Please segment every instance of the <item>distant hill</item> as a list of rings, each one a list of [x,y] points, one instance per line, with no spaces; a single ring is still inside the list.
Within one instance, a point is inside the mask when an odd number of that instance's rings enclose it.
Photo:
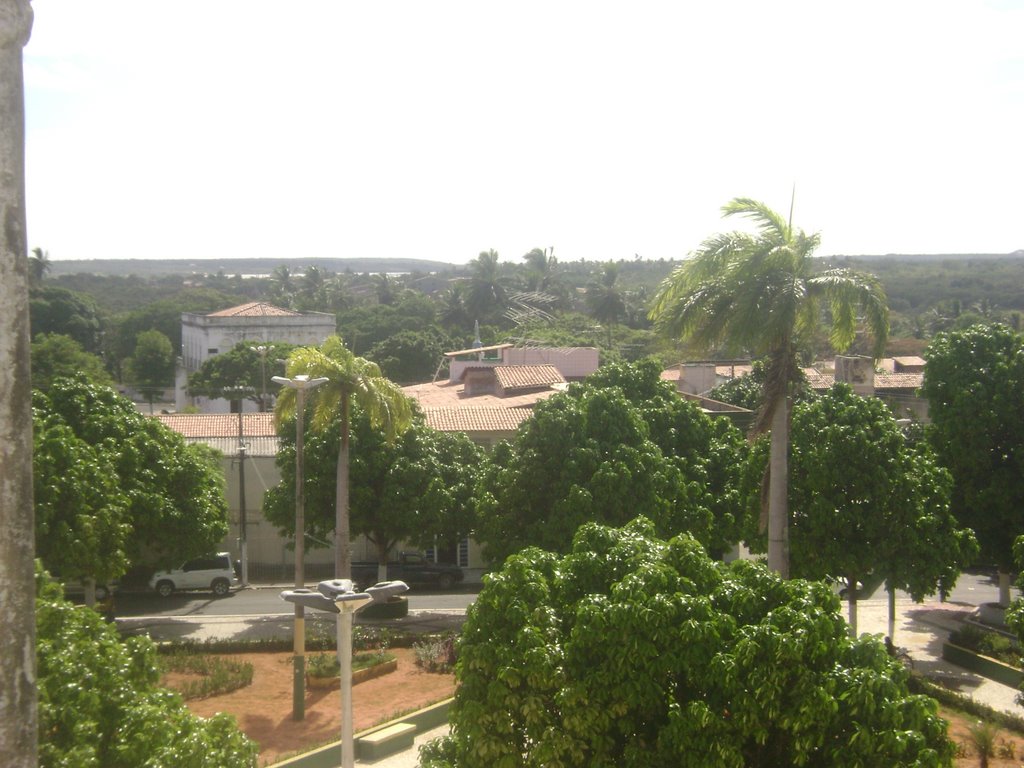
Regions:
[[[880,254],[868,255],[834,254],[823,258],[831,260],[851,259],[857,261],[868,261],[889,260],[899,262],[952,261],[963,261],[980,260],[985,261],[1024,258],[1024,248],[1007,254]]]
[[[457,270],[459,265],[427,260],[408,258],[380,259],[364,258],[288,258],[272,259],[250,258],[230,258],[226,259],[128,259],[54,260],[50,262],[50,274],[54,276],[79,273],[106,275],[135,275],[140,277],[166,275],[216,274],[221,271],[227,276],[241,275],[270,274],[277,266],[286,265],[292,272],[302,272],[311,265],[335,273],[350,271],[357,273],[375,273],[442,272]]]

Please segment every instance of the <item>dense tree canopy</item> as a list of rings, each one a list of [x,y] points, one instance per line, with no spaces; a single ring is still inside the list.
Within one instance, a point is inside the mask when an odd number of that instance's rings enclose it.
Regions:
[[[424,425],[417,417],[409,428],[390,443],[357,407],[351,420],[350,523],[352,534],[365,535],[378,547],[378,560],[385,563],[389,550],[401,540],[425,548],[442,541],[455,541],[468,535],[474,528],[474,484],[484,458],[480,449],[463,435],[438,432]],[[340,414],[330,428],[304,436],[305,524],[312,543],[329,541],[334,531],[335,472],[340,434]],[[267,519],[288,535],[294,535],[295,426],[292,420],[284,425],[282,446],[276,459],[283,481],[265,493],[264,509]]]
[[[568,555],[562,557],[532,548],[512,557],[488,580],[468,615],[459,648],[458,683],[449,736],[429,746],[420,761],[426,768],[512,768],[516,766],[674,766],[700,768],[772,768],[795,765],[823,768],[866,766],[951,766],[953,747],[933,699],[908,694],[907,675],[874,637],[851,640],[829,587],[819,582],[787,581],[748,560],[725,565],[711,561],[697,542],[685,534],[666,542],[655,537],[652,523],[638,519],[620,531],[590,524],[580,530]]]
[[[1006,572],[1013,568],[1012,541],[1024,531],[1024,357],[1024,340],[1007,326],[986,324],[938,335],[928,347],[923,393],[928,400],[931,423],[929,436],[942,463],[953,475],[952,508],[960,523],[974,530],[981,548],[981,557]]]
[[[69,336],[79,343],[86,352],[99,353],[102,327],[98,308],[94,300],[88,296],[55,286],[44,286],[31,289],[29,305],[33,339],[40,334],[54,333]]]
[[[565,552],[579,526],[588,521],[620,526],[640,513],[654,521],[661,536],[689,531],[719,555],[738,539],[739,498],[733,478],[743,446],[740,434],[723,422],[712,424],[696,407],[682,401],[657,379],[657,365],[651,361],[636,367],[626,365],[605,370],[536,406],[534,416],[521,427],[513,442],[499,446],[478,488],[479,537],[490,559],[496,563],[525,546],[534,545]]]
[[[166,565],[213,550],[227,532],[227,508],[219,464],[212,451],[202,446],[192,445],[157,421],[140,413],[132,403],[108,388],[91,384],[82,377],[56,380],[46,395],[37,392],[33,406],[37,431],[33,463],[37,477],[37,544],[45,565],[58,569],[66,576],[117,576],[121,573],[90,573],[88,567],[102,562],[117,544],[117,537],[123,535],[123,548],[107,560],[111,567],[142,563]],[[74,562],[65,558],[76,552]],[[80,504],[69,503],[78,497]]]
[[[793,518],[791,530],[792,575],[804,578],[819,579],[842,578],[846,583],[852,631],[856,631],[857,584],[885,580],[891,587],[907,590],[917,601],[935,592],[941,582],[951,589],[962,567],[968,565],[977,551],[972,532],[959,528],[949,509],[950,478],[937,464],[927,445],[910,446],[887,407],[879,399],[858,397],[847,385],[839,384],[821,397],[797,406],[793,413],[789,502]],[[758,502],[752,503],[756,520]]]
[[[46,391],[54,379],[67,377],[80,373],[93,383],[103,385],[113,385],[113,380],[103,366],[103,362],[99,356],[85,351],[81,344],[69,336],[61,334],[45,334],[39,334],[33,339],[31,347],[31,368],[33,388]]]
[[[221,713],[206,720],[191,714],[179,695],[159,688],[155,645],[146,637],[135,637],[122,641],[116,629],[92,610],[63,601],[60,588],[40,575],[36,605],[39,706],[39,765],[43,768],[134,768],[141,766],[187,766],[191,768],[255,767],[259,748],[238,730],[233,717]]]
[[[272,381],[273,376],[283,376],[285,371],[284,361],[296,346],[282,342],[244,341],[237,344],[230,350],[207,359],[188,379],[187,390],[190,396],[235,399],[231,395],[232,391],[242,390],[246,392],[245,397],[257,405],[261,411],[268,410],[273,394],[277,387]]]
[[[142,394],[150,405],[151,413],[153,403],[165,389],[174,385],[175,365],[175,352],[169,338],[158,330],[148,330],[138,335],[132,356],[124,361],[123,374],[127,385]]]

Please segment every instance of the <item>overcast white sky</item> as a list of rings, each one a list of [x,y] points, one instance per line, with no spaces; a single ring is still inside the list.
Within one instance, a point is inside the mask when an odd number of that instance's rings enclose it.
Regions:
[[[823,235],[821,254],[1009,252],[1024,246],[1024,2],[919,0],[838,2],[572,2],[563,0],[374,2],[227,0],[34,0],[34,32],[25,50],[29,246],[45,248],[52,258],[416,257],[463,263],[490,247],[512,262],[533,247],[553,247],[560,260],[683,257],[709,235],[738,227],[720,216],[720,206],[735,196],[755,197],[786,214],[796,185],[795,224]]]

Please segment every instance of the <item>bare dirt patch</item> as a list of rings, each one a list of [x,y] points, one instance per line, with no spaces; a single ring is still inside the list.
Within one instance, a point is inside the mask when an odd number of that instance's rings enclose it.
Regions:
[[[296,723],[292,718],[292,655],[288,653],[229,654],[254,666],[253,684],[228,694],[188,702],[189,710],[205,718],[221,711],[233,715],[239,727],[260,746],[260,765],[268,765],[296,752],[338,739],[340,734],[340,693],[336,690],[307,690],[305,698],[305,719]],[[395,672],[353,686],[353,719],[356,732],[386,721],[394,716],[440,701],[453,695],[455,686],[453,674],[428,673],[416,665],[412,649],[394,648],[389,650],[398,658],[398,666]]]
[[[977,718],[940,708],[940,713],[949,723],[948,735],[960,747],[962,756],[955,759],[953,764],[958,768],[975,768],[981,764],[974,747],[970,732],[970,726],[977,722]],[[1024,736],[1017,732],[1000,728],[996,737],[997,756],[990,757],[988,761],[989,768],[1019,768],[1024,762]]]
[[[231,693],[187,703],[197,715],[208,717],[218,712],[226,712],[234,716],[241,729],[260,746],[260,766],[270,765],[284,757],[337,739],[340,731],[340,693],[336,690],[306,690],[306,718],[300,722],[292,721],[292,665],[290,653],[230,654],[230,657],[254,664],[253,684]],[[395,672],[356,685],[353,689],[354,728],[358,732],[390,719],[395,715],[440,701],[453,695],[455,687],[454,675],[429,673],[416,666],[412,649],[391,649],[400,662]],[[976,718],[942,708],[941,715],[949,721],[949,737],[961,747],[961,755],[953,763],[958,768],[979,766],[969,730]],[[989,758],[989,768],[1020,768],[1024,763],[1024,735],[1001,728],[995,739],[1003,754]]]

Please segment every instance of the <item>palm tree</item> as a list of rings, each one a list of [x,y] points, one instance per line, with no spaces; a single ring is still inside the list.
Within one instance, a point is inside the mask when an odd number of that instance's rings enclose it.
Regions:
[[[492,249],[480,253],[477,258],[469,264],[471,274],[469,294],[466,298],[466,306],[474,321],[487,321],[499,317],[508,305],[504,279],[501,275],[498,253]]]
[[[585,301],[591,315],[606,327],[608,335],[608,347],[612,347],[612,331],[618,320],[626,314],[626,302],[623,294],[617,285],[618,267],[615,263],[609,262],[604,266],[599,280],[590,282],[586,287]]]
[[[314,410],[311,426],[315,431],[329,427],[337,413],[341,412],[341,437],[336,474],[335,568],[337,578],[351,578],[349,506],[349,436],[351,403],[355,401],[369,417],[371,424],[381,429],[388,440],[392,440],[412,424],[412,402],[397,385],[384,377],[376,364],[356,356],[344,346],[340,337],[331,335],[320,348],[304,347],[294,350],[287,360],[286,375],[291,378],[299,374],[328,378],[326,383],[311,392],[311,400]],[[295,389],[284,388],[279,395],[275,409],[279,420],[291,417],[296,405]]]
[[[811,257],[820,240],[819,234],[807,235],[760,202],[738,197],[723,207],[724,216],[742,215],[757,224],[757,234],[735,232],[711,236],[660,285],[650,315],[660,333],[690,341],[706,350],[721,343],[767,361],[763,403],[755,427],[755,434],[771,429],[767,503],[768,566],[788,578],[788,462],[790,386],[798,374],[797,350],[816,330],[827,307],[830,324],[830,342],[837,351],[845,351],[854,340],[858,329],[857,309],[861,310],[874,339],[874,356],[882,355],[889,328],[885,292],[876,278],[846,269],[829,269],[815,274]]]
[[[546,291],[551,288],[556,276],[557,259],[553,254],[553,247],[543,249],[535,248],[522,256],[527,265],[526,276],[526,286],[529,291]]]
[[[37,247],[32,250],[32,254],[29,259],[30,275],[30,280],[33,284],[37,285],[41,283],[46,275],[51,269],[51,264],[48,251],[45,251],[41,248]]]

